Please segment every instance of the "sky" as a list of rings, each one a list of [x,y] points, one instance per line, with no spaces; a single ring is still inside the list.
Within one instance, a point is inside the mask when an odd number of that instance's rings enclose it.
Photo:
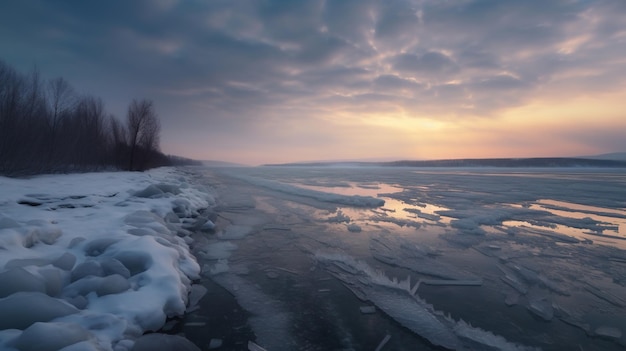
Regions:
[[[152,98],[162,124],[161,149],[166,153],[206,160],[221,160],[253,165],[296,161],[364,159],[431,159],[452,158],[577,156],[626,151],[626,0],[320,0],[304,1],[272,0],[137,0],[83,1],[11,0],[0,2],[0,59],[24,73],[36,67],[45,78],[65,77],[78,91],[102,97],[109,112],[123,120],[132,98]]]

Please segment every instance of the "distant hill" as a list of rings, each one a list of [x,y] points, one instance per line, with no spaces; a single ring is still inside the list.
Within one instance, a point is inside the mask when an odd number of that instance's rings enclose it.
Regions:
[[[626,160],[601,159],[597,158],[575,158],[551,157],[549,158],[496,158],[474,159],[455,159],[433,160],[403,160],[387,162],[325,162],[303,163],[272,164],[267,166],[354,166],[406,167],[519,167],[536,168],[557,167],[591,167],[614,168],[626,168]]]
[[[246,165],[224,161],[208,160],[204,160],[200,162],[205,166],[212,167],[249,167]]]
[[[591,156],[581,157],[583,158],[594,159],[609,160],[613,160],[626,161],[626,152],[618,152],[614,153],[609,153]]]

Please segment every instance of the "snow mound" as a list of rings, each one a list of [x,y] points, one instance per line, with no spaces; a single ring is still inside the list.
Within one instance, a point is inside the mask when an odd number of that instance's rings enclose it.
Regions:
[[[213,197],[205,190],[190,186],[182,170],[162,168],[143,173],[122,172],[40,176],[29,179],[15,179],[0,177],[0,193],[4,194],[0,207],[0,323],[0,349],[19,350],[148,350],[157,344],[171,349],[196,350],[185,343],[168,337],[155,336],[138,338],[146,331],[156,331],[163,326],[167,318],[185,313],[193,280],[200,278],[200,268],[187,245],[192,241],[179,218],[198,216],[202,209],[214,204]]]
[[[46,322],[65,316],[80,312],[75,307],[62,300],[54,298],[40,292],[18,292],[0,300],[0,314],[2,317],[0,320],[0,330],[9,329],[25,329],[37,322]]]

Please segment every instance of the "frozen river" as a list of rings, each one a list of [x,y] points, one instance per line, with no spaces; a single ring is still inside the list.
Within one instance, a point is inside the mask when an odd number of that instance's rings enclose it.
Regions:
[[[213,189],[217,205],[202,215],[214,221],[216,228],[197,235],[193,250],[203,269],[202,284],[209,290],[196,309],[172,328],[173,333],[182,332],[203,349],[220,338],[225,349],[246,350],[250,339],[268,350],[497,350],[536,349],[551,350],[622,350],[626,344],[626,174],[623,170],[561,169],[528,170],[522,169],[293,168],[284,167],[198,169],[197,181]]]

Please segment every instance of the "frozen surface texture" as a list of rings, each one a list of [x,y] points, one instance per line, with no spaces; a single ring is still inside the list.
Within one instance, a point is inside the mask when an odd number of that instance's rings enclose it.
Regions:
[[[316,253],[315,258],[324,264],[326,269],[341,281],[360,298],[370,301],[392,318],[405,327],[428,340],[431,344],[452,350],[470,349],[479,350],[535,350],[535,348],[522,346],[511,343],[501,337],[479,328],[475,328],[463,321],[456,321],[435,309],[415,294],[419,283],[412,285],[409,277],[404,281],[388,278],[383,272],[374,270],[364,262],[356,261],[351,257],[339,254]]]
[[[98,350],[197,349],[180,337],[144,334],[162,327],[169,316],[184,316],[166,322],[172,333],[182,332],[199,346],[241,350],[247,346],[272,350],[367,350],[440,349],[465,350],[621,350],[626,344],[626,178],[624,170],[564,169],[492,169],[278,168],[261,167],[229,169],[160,169],[145,173],[110,173],[37,177],[27,180],[0,178],[0,350]]]
[[[216,238],[199,253],[204,257],[205,276],[232,287],[230,291],[245,305],[246,297],[265,295],[275,311],[292,311],[284,306],[294,293],[304,300],[335,304],[332,313],[323,314],[318,306],[302,310],[306,316],[322,315],[319,320],[336,328],[334,347],[348,349],[365,338],[372,349],[387,335],[383,334],[371,339],[358,334],[368,326],[358,324],[363,320],[377,326],[385,325],[385,318],[398,322],[386,330],[391,337],[384,348],[399,349],[408,345],[397,324],[421,337],[413,341],[417,348],[439,347],[458,350],[581,349],[619,350],[626,346],[626,173],[621,169],[520,169],[465,168],[461,169],[388,168],[261,167],[210,171],[213,181],[227,185],[221,193]],[[348,298],[326,278],[349,289]],[[251,224],[251,218],[265,218],[265,224]],[[244,308],[256,316],[264,313],[249,306]],[[289,296],[276,297],[276,291],[289,291]],[[288,319],[300,322],[299,315],[294,313]],[[325,286],[308,285],[312,279]],[[295,344],[304,345],[303,339],[294,338]],[[346,309],[351,305],[358,316]],[[310,335],[300,330],[293,333]]]
[[[128,350],[144,332],[157,330],[163,326],[167,317],[184,314],[193,280],[199,277],[200,267],[190,252],[179,217],[198,215],[198,211],[213,204],[213,199],[207,190],[192,186],[183,170],[164,168],[142,173],[102,173],[40,176],[29,179],[0,178],[0,295],[0,350]],[[194,350],[193,346],[172,338],[141,337],[132,350],[152,350],[155,343],[175,349]]]

